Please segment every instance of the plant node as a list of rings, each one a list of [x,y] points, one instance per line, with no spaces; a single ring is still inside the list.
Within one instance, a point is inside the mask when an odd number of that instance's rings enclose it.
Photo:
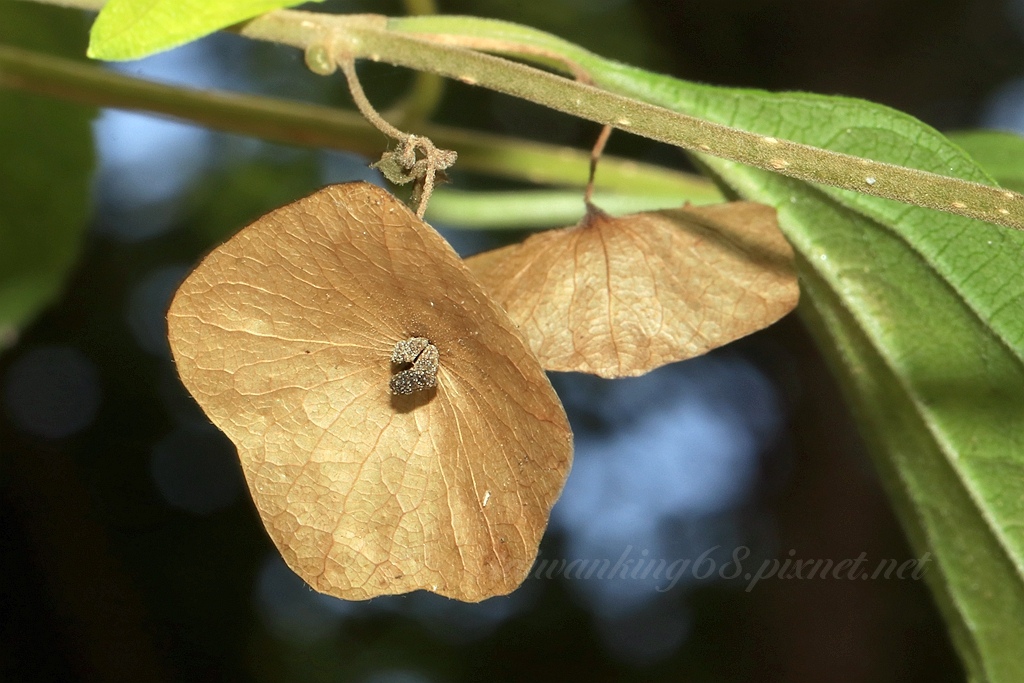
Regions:
[[[416,207],[417,216],[422,217],[436,181],[448,179],[443,171],[453,165],[457,158],[457,152],[437,148],[429,138],[408,134],[399,139],[398,149],[386,151],[378,162],[371,164],[371,168],[376,168],[392,183],[402,185],[415,182],[411,200]]]
[[[390,182],[399,185],[414,183],[411,199],[418,217],[422,218],[436,182],[447,180],[444,170],[452,166],[458,157],[456,151],[440,149],[428,138],[405,133],[386,121],[373,107],[366,96],[357,75],[354,58],[349,51],[330,41],[309,46],[305,54],[306,64],[315,74],[328,75],[340,67],[345,76],[356,107],[368,122],[383,133],[398,142],[398,148],[385,152],[379,161],[370,166],[379,170]]]

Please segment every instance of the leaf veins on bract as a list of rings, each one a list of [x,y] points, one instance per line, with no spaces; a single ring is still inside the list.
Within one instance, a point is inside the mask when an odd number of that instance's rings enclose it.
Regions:
[[[364,182],[332,186],[264,216],[208,255],[177,291],[168,315],[170,341],[181,380],[215,424],[235,442],[252,497],[268,531],[288,565],[317,590],[349,600],[426,589],[473,602],[515,590],[531,567],[551,508],[562,489],[571,461],[571,435],[564,411],[540,365],[511,320],[486,293],[441,236],[385,191]],[[426,337],[438,350],[436,387],[404,396],[390,394],[391,356],[398,341]]]
[[[797,306],[799,292],[792,249],[778,229],[774,208],[751,202],[733,203],[640,213],[615,218],[593,208],[578,226],[538,233],[523,242],[468,258],[468,266],[520,327],[546,370],[577,371],[608,377],[638,376],[665,364],[693,357],[770,325]]]

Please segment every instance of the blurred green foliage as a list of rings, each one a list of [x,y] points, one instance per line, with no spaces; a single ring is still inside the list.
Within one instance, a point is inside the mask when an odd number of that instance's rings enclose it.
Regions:
[[[69,270],[73,268],[91,212],[90,185],[94,157],[90,122],[95,113],[93,109],[0,88],[0,200],[0,348],[14,339],[20,329],[57,296]],[[0,2],[0,42],[78,58],[84,53],[84,17],[61,9],[25,3]]]

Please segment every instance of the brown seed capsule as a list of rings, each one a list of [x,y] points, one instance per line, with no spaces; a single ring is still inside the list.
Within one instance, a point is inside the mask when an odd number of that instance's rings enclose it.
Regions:
[[[429,340],[423,337],[411,337],[409,339],[397,342],[392,353],[391,360],[392,364],[411,364],[415,362],[417,358],[429,344]]]
[[[421,337],[414,337],[396,343],[391,359],[392,363],[401,366],[412,365],[394,375],[389,382],[390,391],[397,395],[407,395],[414,392],[435,387],[439,356],[438,349],[425,338]]]

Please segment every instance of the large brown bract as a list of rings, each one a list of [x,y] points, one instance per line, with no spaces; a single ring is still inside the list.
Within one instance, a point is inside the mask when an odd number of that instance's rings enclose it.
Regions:
[[[349,600],[424,589],[472,602],[510,592],[521,583],[532,564],[551,509],[562,488],[571,463],[571,435],[563,409],[535,356],[506,314],[490,298],[443,239],[387,192],[364,182],[332,186],[263,217],[208,255],[178,290],[168,313],[169,337],[181,380],[213,421],[235,442],[252,497],[269,533],[288,565],[317,590]],[[440,357],[435,387],[402,396],[389,392],[395,344],[416,337],[428,338]]]
[[[793,253],[777,225],[773,208],[748,201],[727,204],[650,212],[613,218],[593,208],[578,226],[539,233],[521,243],[471,257],[466,264],[518,324],[546,370],[575,371],[610,377],[640,375],[665,364],[696,356],[772,324],[795,307],[799,296]]]

